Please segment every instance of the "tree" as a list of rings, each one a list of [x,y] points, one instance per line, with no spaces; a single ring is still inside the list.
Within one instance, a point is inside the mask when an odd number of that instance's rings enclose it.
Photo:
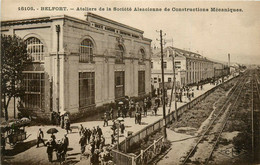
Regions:
[[[30,59],[27,53],[27,46],[25,42],[19,37],[15,35],[14,36],[6,35],[2,35],[1,33],[1,98],[2,96],[1,110],[4,109],[5,115],[5,119],[8,120],[8,106],[12,97],[18,97],[22,96],[24,92],[22,83],[23,81],[23,76],[22,72],[31,62],[31,57]]]

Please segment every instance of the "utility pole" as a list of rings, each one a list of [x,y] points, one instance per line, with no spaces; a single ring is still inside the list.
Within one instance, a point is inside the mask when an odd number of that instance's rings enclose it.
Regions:
[[[163,96],[162,100],[163,106],[163,111],[164,127],[163,129],[164,135],[165,140],[167,138],[166,127],[166,119],[165,104],[165,95],[164,80],[164,72],[163,57],[163,45],[162,34],[162,30],[160,30],[160,37],[161,53],[161,61],[162,77],[162,92]]]
[[[176,72],[175,71],[176,69],[174,60],[175,56],[175,51],[173,55],[172,54],[173,68],[174,82],[174,90],[175,104],[175,110],[176,118],[175,116],[177,122],[178,120],[177,105],[176,90]]]
[[[60,25],[56,25],[57,39],[57,57],[56,55],[57,59],[57,83],[56,81],[57,87],[57,94],[56,99],[57,113],[59,112],[59,108],[60,108],[59,104],[60,100],[60,66],[59,51],[59,39],[60,29]]]

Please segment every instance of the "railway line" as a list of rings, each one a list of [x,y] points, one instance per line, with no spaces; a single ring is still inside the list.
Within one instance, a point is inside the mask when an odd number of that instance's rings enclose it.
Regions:
[[[204,132],[200,137],[195,145],[190,151],[186,157],[183,162],[183,164],[188,164],[192,162],[195,163],[201,163],[208,164],[213,153],[217,145],[223,131],[225,127],[229,117],[232,113],[236,106],[242,91],[243,91],[245,85],[249,78],[246,73],[242,76],[241,76],[239,80],[229,94],[228,98],[223,105],[214,119],[210,122],[208,126]]]
[[[260,101],[259,86],[260,82],[259,75],[259,71],[255,71],[253,74],[252,83],[252,110],[251,114],[252,122],[252,152],[253,162],[257,164],[260,164]]]

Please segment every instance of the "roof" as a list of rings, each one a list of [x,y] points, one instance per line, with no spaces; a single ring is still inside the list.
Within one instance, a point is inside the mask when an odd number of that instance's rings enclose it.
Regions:
[[[13,20],[1,21],[1,26],[8,26],[12,25],[25,24],[37,23],[42,22],[49,22],[51,21],[50,17],[39,17],[35,18],[23,19],[17,20]]]
[[[143,31],[138,29],[124,24],[120,23],[110,19],[106,18],[90,12],[89,12],[84,16],[86,16],[88,21],[90,20],[88,18],[90,17],[106,22],[110,23],[117,26],[123,27],[136,32],[143,34],[145,32]]]
[[[165,55],[168,50],[172,55],[174,51],[175,53],[175,55],[181,56],[185,57],[189,59],[193,59],[207,61],[211,61],[209,60],[205,57],[204,57],[201,55],[200,54],[185,50],[180,49],[175,47],[169,46],[165,48],[164,47],[163,51]],[[160,49],[156,49],[152,51],[154,52],[153,57],[155,57],[155,58],[160,56]]]

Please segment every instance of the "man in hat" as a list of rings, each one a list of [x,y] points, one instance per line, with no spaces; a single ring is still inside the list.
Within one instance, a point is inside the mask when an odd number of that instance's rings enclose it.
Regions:
[[[53,156],[53,151],[55,147],[53,147],[57,144],[56,143],[53,139],[49,139],[47,143],[46,142],[47,147],[47,151],[48,157],[49,162],[52,162]]]
[[[84,135],[81,135],[81,137],[79,143],[81,147],[81,154],[83,154],[85,152],[86,140]]]
[[[102,134],[102,130],[98,125],[97,128],[97,133],[100,138],[101,136],[103,133]]]
[[[62,140],[64,148],[64,155],[66,155],[69,144],[69,140],[66,133],[65,135],[64,133],[64,136]]]
[[[45,143],[43,139],[44,137],[43,131],[41,129],[40,127],[37,133],[37,147],[36,148],[40,147],[39,146],[39,144],[41,141],[44,145],[45,147]]]

